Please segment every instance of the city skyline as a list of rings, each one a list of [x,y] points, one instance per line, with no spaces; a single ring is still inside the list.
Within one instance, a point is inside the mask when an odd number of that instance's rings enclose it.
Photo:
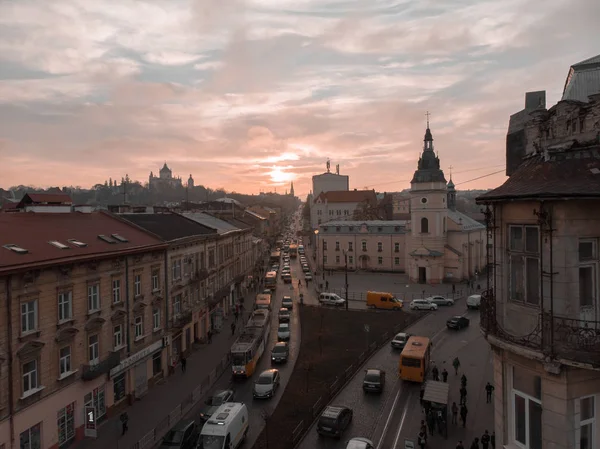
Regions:
[[[430,4],[383,0],[368,2],[260,0],[147,2],[131,4],[65,1],[58,4],[34,1],[0,5],[0,155],[5,166],[1,187],[23,184],[44,187],[69,184],[88,188],[111,177],[129,176],[142,182],[166,160],[174,174],[185,179],[192,172],[197,185],[249,194],[276,190],[283,193],[292,180],[299,198],[308,194],[312,175],[324,172],[327,158],[350,178],[351,188],[399,191],[408,188],[422,145],[427,110],[430,114],[435,147],[447,176],[452,165],[455,184],[464,189],[491,188],[504,183],[505,140],[509,116],[522,108],[525,91],[547,89],[549,107],[559,100],[569,66],[599,53],[593,36],[600,7],[594,0],[580,1],[576,9],[564,0],[549,1],[543,11],[523,0],[504,2],[446,1]]]

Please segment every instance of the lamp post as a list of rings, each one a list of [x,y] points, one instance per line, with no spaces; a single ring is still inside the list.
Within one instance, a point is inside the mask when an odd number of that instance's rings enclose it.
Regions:
[[[315,250],[314,257],[315,263],[317,266],[318,269],[318,258],[319,246],[319,242],[318,238],[319,230],[315,228],[314,233],[316,238],[315,241]]]
[[[342,252],[344,253],[345,263],[345,301],[346,299],[345,305],[347,311],[349,309],[348,298],[348,260],[347,249]]]
[[[323,237],[322,240],[322,278],[324,282],[325,280],[325,241]]]

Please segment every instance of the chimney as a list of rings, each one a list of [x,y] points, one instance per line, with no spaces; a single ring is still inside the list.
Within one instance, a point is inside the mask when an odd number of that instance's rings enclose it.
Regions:
[[[339,175],[340,173],[340,166],[338,163],[336,166],[336,174]]]

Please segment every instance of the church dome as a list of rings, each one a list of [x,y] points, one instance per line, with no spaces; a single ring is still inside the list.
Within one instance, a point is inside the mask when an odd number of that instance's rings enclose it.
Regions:
[[[450,178],[450,180],[448,182],[447,187],[449,190],[453,190],[455,189],[455,185],[452,180],[452,178]]]

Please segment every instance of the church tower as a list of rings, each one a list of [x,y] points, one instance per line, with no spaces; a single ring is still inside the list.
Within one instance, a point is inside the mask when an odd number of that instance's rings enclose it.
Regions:
[[[411,182],[411,194],[410,207],[411,220],[410,231],[406,236],[407,265],[407,271],[412,282],[440,284],[445,277],[444,266],[444,257],[447,238],[447,195],[446,180],[443,172],[440,168],[440,161],[434,150],[432,134],[429,125],[429,113],[427,113],[427,127],[425,132],[423,149],[418,162],[418,167]]]
[[[289,194],[291,194],[289,195],[293,197],[295,196],[294,192],[294,188],[293,181],[291,181],[291,185]]]

